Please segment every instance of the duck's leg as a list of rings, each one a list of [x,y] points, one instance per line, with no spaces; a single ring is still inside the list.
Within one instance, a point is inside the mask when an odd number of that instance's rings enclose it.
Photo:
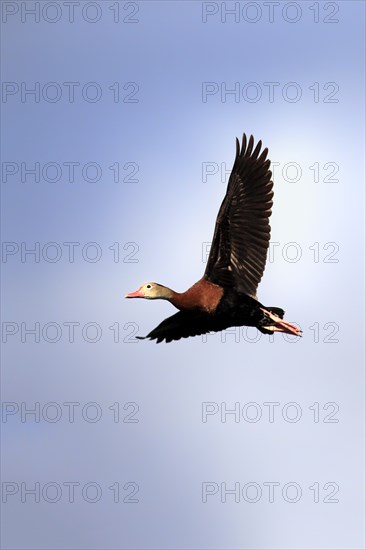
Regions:
[[[273,323],[267,325],[262,327],[262,328],[276,332],[280,332],[294,335],[301,336],[302,331],[296,326],[282,319],[278,316],[271,312],[263,308],[260,308]]]

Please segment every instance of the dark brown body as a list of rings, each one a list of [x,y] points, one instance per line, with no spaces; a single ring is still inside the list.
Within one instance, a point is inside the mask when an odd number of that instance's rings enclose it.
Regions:
[[[173,295],[170,301],[178,310],[200,310],[205,313],[214,313],[224,293],[224,289],[221,287],[202,278],[191,287],[185,293],[179,293],[173,292]]]

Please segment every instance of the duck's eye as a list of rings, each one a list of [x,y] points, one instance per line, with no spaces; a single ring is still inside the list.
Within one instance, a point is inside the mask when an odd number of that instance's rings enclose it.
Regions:
[[[152,288],[152,285],[149,284],[145,287],[148,289]]]

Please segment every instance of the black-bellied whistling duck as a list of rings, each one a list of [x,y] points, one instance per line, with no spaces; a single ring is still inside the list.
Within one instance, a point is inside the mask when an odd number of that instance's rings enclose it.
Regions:
[[[185,292],[178,293],[166,287],[154,282],[144,284],[137,290],[124,297],[129,298],[164,299],[169,301],[181,311],[166,319],[145,337],[152,340],[169,342],[214,331],[220,331],[232,326],[254,326],[263,333],[268,334],[279,332],[300,336],[301,330],[294,325],[283,320],[284,311],[276,307],[265,307],[257,300],[256,291],[264,271],[270,237],[269,219],[271,212],[273,193],[273,184],[271,180],[270,161],[266,159],[268,152],[267,148],[260,154],[262,144],[260,140],[254,150],[254,137],[250,136],[249,142],[243,133],[242,144],[236,138],[236,156],[229,180],[226,194],[218,214],[211,248],[205,272],[202,278]]]

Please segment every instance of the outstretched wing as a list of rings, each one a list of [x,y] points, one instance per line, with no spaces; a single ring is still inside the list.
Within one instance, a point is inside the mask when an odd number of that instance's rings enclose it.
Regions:
[[[236,156],[230,177],[226,194],[218,214],[211,248],[204,276],[210,281],[221,286],[232,286],[252,297],[256,297],[256,290],[264,271],[270,237],[270,219],[273,195],[270,166],[270,161],[266,159],[268,152],[267,148],[259,155],[262,145],[260,140],[254,150],[254,137],[250,136],[249,142],[243,133],[242,146],[236,139]]]
[[[218,331],[227,328],[227,325],[224,320],[221,321],[213,319],[207,314],[197,311],[182,310],[172,316],[169,317],[162,322],[145,337],[136,337],[140,339],[148,338],[159,343],[165,340],[168,343],[174,340],[200,335],[213,331]]]

